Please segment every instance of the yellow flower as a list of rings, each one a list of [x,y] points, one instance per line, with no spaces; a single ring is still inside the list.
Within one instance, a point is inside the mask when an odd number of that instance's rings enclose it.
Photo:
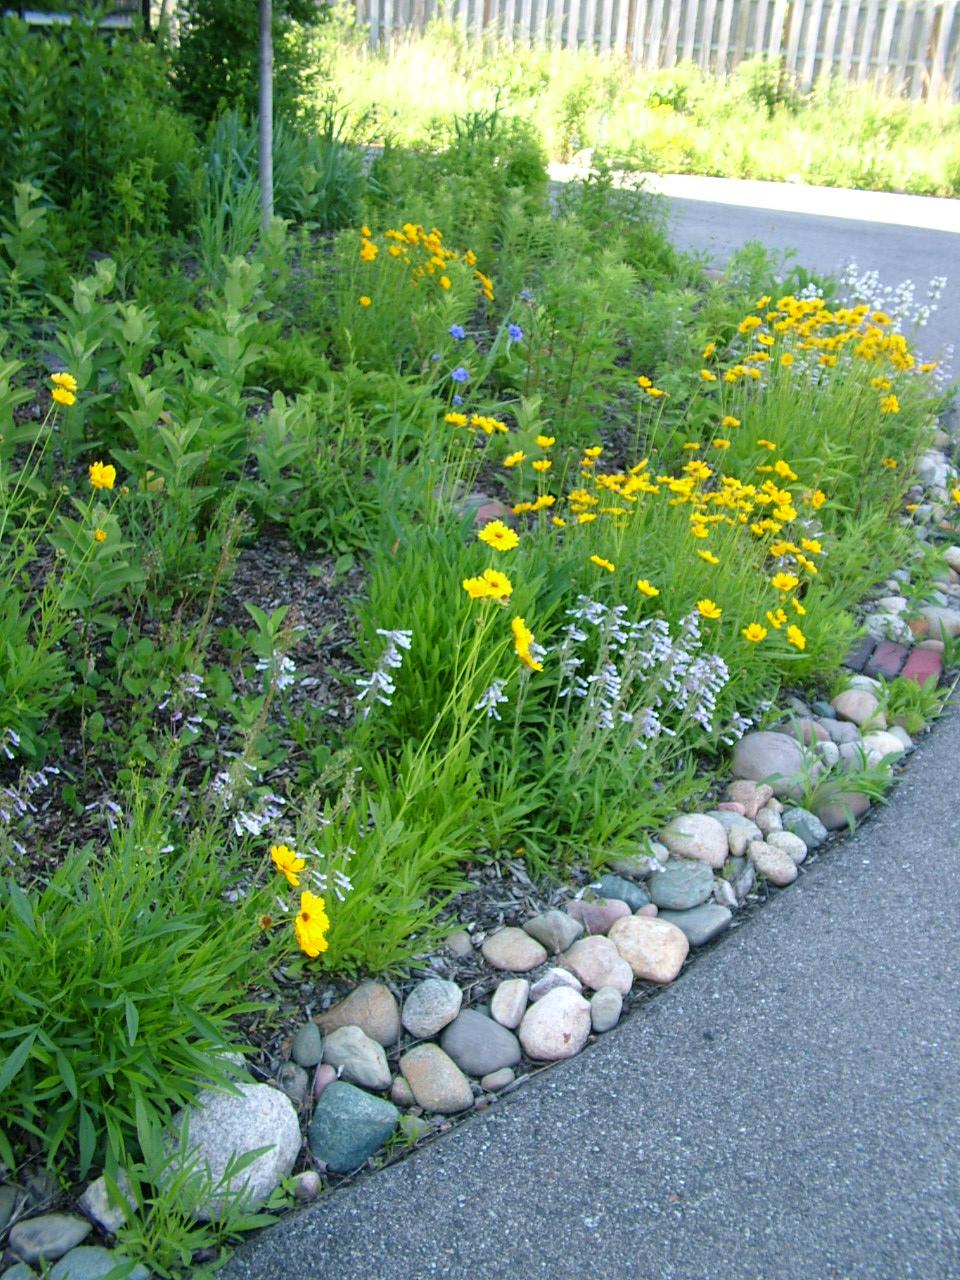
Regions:
[[[60,386],[55,386],[51,392],[51,398],[57,403],[68,407],[76,404],[76,396],[69,390]]]
[[[511,629],[513,634],[516,654],[520,661],[532,671],[543,671],[543,665],[535,656],[532,651],[534,640],[532,632],[528,629],[522,617],[514,617],[511,624]]]
[[[683,444],[682,449],[686,451],[695,451],[699,450],[701,446],[699,442],[690,441]]]
[[[603,450],[601,445],[585,448],[583,452],[585,457],[594,460],[600,456]]]
[[[778,629],[784,625],[788,620],[787,616],[782,608],[777,608],[774,612],[767,611],[766,616],[768,621],[774,629]]]
[[[297,855],[294,850],[283,844],[278,844],[270,847],[270,856],[275,867],[284,875],[291,886],[295,887],[299,886],[299,874],[306,865],[305,860]]]
[[[714,620],[721,618],[722,609],[714,602],[708,598],[704,598],[696,602],[696,607],[701,616],[707,619]]]
[[[818,489],[811,493],[807,499],[810,506],[816,509],[822,507],[827,500],[827,496],[822,490]]]
[[[361,244],[360,255],[361,260],[367,262],[371,262],[375,260],[379,251],[377,245],[370,240],[364,239]]]
[[[446,413],[444,420],[447,424],[459,427],[466,427],[468,420],[466,415],[454,412]]]
[[[705,539],[709,537],[709,530],[701,524],[692,522],[690,531],[693,536],[700,539]]]
[[[701,358],[705,360],[710,358],[716,351],[716,343],[710,340],[705,347],[702,352]]]
[[[713,383],[717,381],[717,375],[710,370],[706,369],[701,369],[699,375],[702,381],[709,383]]]
[[[951,491],[951,496],[954,502],[960,504],[960,488],[952,488]]]
[[[644,389],[650,388],[653,384],[649,378],[641,375],[636,380],[639,386]]]
[[[361,295],[359,298],[359,306],[366,308],[371,305],[372,299],[367,295]]]
[[[775,443],[763,438],[759,438],[756,442],[758,446],[763,447],[771,451],[775,451],[778,447]]]
[[[62,388],[70,392],[75,393],[78,389],[78,384],[75,378],[69,373],[64,371],[55,373],[51,375],[51,382],[57,387]]]
[[[746,334],[760,327],[762,323],[760,317],[752,316],[745,317],[738,326],[738,331],[742,334]]]
[[[642,578],[637,581],[636,585],[640,593],[649,598],[654,598],[660,595],[659,589],[655,588],[647,579]]]
[[[113,489],[116,478],[116,469],[111,465],[98,461],[89,465],[88,472],[90,484],[96,489]]]
[[[557,516],[551,517],[551,522],[554,527],[561,528],[566,526],[567,522],[564,518]]]
[[[443,289],[448,290],[451,288],[451,282],[448,276],[442,275],[439,279],[439,284]]]
[[[880,409],[882,414],[895,414],[900,412],[900,406],[898,398],[895,394],[891,394],[880,401]]]
[[[532,468],[539,473],[544,473],[552,467],[552,463],[550,459],[540,459],[532,462]]]
[[[780,361],[780,366],[788,368],[794,364],[795,358],[793,354],[789,352],[781,354]]]
[[[516,532],[510,528],[502,520],[494,520],[483,527],[478,534],[478,539],[497,551],[508,551],[514,549],[519,543],[519,538]]]
[[[936,361],[930,361],[921,363],[917,366],[918,372],[925,373],[931,372],[937,368],[938,362]]]
[[[502,464],[506,468],[512,468],[525,460],[526,455],[521,449],[505,457]]]
[[[311,958],[315,958],[328,948],[326,933],[329,928],[329,919],[325,911],[325,902],[323,898],[306,891],[301,894],[300,911],[294,921],[294,928],[297,941],[302,950]]]
[[[729,415],[725,415],[721,421],[721,426],[726,429],[736,428],[741,425],[741,420]]]
[[[555,443],[555,437],[544,435],[538,435],[535,440],[537,446],[542,449],[546,449],[552,447]]]
[[[365,224],[360,228],[360,236],[366,238],[370,238],[372,235],[371,229]]]
[[[577,522],[579,524],[587,524],[597,520],[597,514],[592,512],[579,514]]]
[[[103,543],[107,541],[107,534],[105,530],[101,528],[98,528],[94,531],[93,536],[94,540],[98,543]]]
[[[787,629],[787,639],[789,643],[801,651],[805,650],[806,640],[801,630],[795,625],[790,625]]]
[[[886,469],[894,470],[897,469],[898,465],[897,461],[893,458],[888,456],[883,458],[880,465]]]
[[[774,465],[774,471],[783,479],[790,481],[796,481],[798,477],[784,460],[780,459]]]
[[[773,576],[770,581],[772,586],[777,590],[785,593],[794,589],[799,583],[799,579],[795,576],[784,572],[780,572]]]
[[[768,630],[756,622],[750,624],[742,630],[742,634],[746,640],[752,643],[758,643],[764,639],[768,634]]]
[[[712,442],[713,447],[722,450],[730,449],[730,441],[723,438],[715,438]]]
[[[593,564],[610,572],[615,572],[615,565],[609,561],[597,555],[592,555],[590,558]]]
[[[803,605],[794,597],[791,599],[791,603],[798,616],[805,616],[807,611]]]
[[[660,398],[665,397],[667,393],[661,389],[654,387],[645,388],[646,394],[652,398]]]
[[[708,550],[698,550],[697,555],[704,561],[712,566],[714,566],[720,563],[720,559]]]
[[[818,539],[801,538],[801,547],[811,554],[822,554],[822,546]]]

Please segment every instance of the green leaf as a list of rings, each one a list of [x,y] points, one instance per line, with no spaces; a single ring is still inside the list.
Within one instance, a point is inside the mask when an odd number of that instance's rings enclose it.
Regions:
[[[129,997],[125,997],[124,1004],[126,1025],[128,1041],[132,1048],[136,1040],[139,1024],[139,1014],[135,1004]]]
[[[0,1069],[0,1095],[6,1089],[24,1066],[29,1057],[38,1032],[34,1029],[8,1056]]]

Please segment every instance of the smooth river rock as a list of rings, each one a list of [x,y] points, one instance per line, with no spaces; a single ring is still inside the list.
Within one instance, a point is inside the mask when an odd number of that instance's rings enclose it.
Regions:
[[[583,1048],[592,1030],[590,1005],[584,997],[571,989],[557,988],[527,1010],[519,1029],[520,1041],[526,1054],[535,1061],[555,1061],[572,1057]]]
[[[344,999],[327,1011],[318,1015],[315,1020],[323,1031],[328,1032],[349,1025],[358,1026],[367,1035],[385,1047],[395,1044],[400,1037],[401,1023],[398,1003],[392,992],[382,983],[371,982],[360,985]]]
[[[713,872],[709,864],[681,858],[670,858],[660,871],[652,875],[649,882],[651,898],[658,907],[676,910],[684,910],[700,905],[711,896],[713,885]]]
[[[749,857],[758,872],[773,884],[779,887],[783,887],[793,882],[798,876],[797,866],[788,852],[762,841],[753,841],[749,848]]]
[[[595,936],[579,940],[563,955],[563,962],[590,990],[597,991],[605,987],[612,987],[624,995],[632,988],[633,975],[629,965],[623,959],[614,943],[607,937]]]
[[[417,1104],[425,1110],[451,1114],[466,1110],[473,1106],[473,1093],[469,1082],[461,1070],[444,1051],[434,1044],[420,1044],[402,1055],[399,1061],[400,1070],[410,1086]]]
[[[662,911],[658,919],[673,924],[684,933],[691,946],[697,947],[705,945],[728,927],[732,918],[732,911],[727,907],[713,903],[706,903],[688,910],[682,911]]]
[[[521,928],[506,927],[487,937],[481,948],[484,958],[491,967],[501,970],[524,973],[531,970],[546,962],[547,952],[544,947]]]
[[[661,841],[669,850],[671,854],[706,863],[710,868],[718,868],[722,866],[728,854],[727,832],[721,822],[704,814],[694,813],[677,816],[670,821],[661,833]]]
[[[732,765],[732,772],[736,778],[756,781],[767,780],[775,795],[796,798],[802,794],[802,782],[799,778],[803,770],[805,757],[802,746],[793,738],[785,734],[769,731],[756,731],[745,735],[736,743]]]
[[[401,1015],[402,1025],[416,1039],[427,1039],[436,1035],[458,1015],[462,1006],[463,992],[457,983],[439,978],[429,978],[420,982],[411,990],[404,1003]]]
[[[632,916],[616,922],[610,931],[609,936],[637,978],[663,984],[673,981],[679,972],[689,951],[689,942],[682,930],[660,919]]]
[[[506,1027],[474,1009],[464,1009],[441,1033],[440,1046],[467,1075],[479,1077],[508,1066],[513,1067],[520,1061],[521,1053],[517,1037]]]

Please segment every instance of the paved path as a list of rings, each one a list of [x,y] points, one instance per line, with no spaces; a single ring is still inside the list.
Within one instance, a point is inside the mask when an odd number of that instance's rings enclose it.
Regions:
[[[429,1280],[580,1280],[585,1274],[607,1280],[957,1280],[960,1275],[960,847],[960,712],[952,711],[917,751],[890,803],[855,836],[804,867],[800,881],[719,941],[655,1001],[570,1063],[559,1065],[404,1162],[328,1196],[245,1246],[221,1274],[227,1280]],[[890,282],[945,273],[960,287],[960,234],[828,219],[815,219],[778,211],[747,211],[683,199],[676,204],[677,238],[690,247],[731,246],[741,236],[801,249],[801,261],[828,270],[854,246],[861,266],[878,266]],[[956,303],[936,329],[941,343],[960,333]]]

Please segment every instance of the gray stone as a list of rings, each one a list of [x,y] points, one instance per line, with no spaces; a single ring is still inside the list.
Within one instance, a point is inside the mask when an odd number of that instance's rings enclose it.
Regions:
[[[672,857],[660,871],[651,877],[650,884],[651,898],[658,907],[676,910],[688,909],[707,901],[713,891],[713,871],[707,863]]]
[[[383,1046],[368,1036],[358,1026],[344,1026],[328,1034],[324,1046],[324,1062],[336,1068],[340,1079],[376,1091],[389,1089],[392,1078]]]
[[[390,1095],[392,1101],[399,1107],[411,1107],[415,1105],[415,1100],[412,1089],[407,1081],[402,1075],[397,1075],[391,1084]]]
[[[794,833],[780,830],[769,834],[766,842],[773,847],[781,849],[788,854],[796,865],[800,865],[806,858],[808,850],[806,843]]]
[[[629,966],[623,959],[614,944],[607,937],[595,936],[577,941],[564,955],[563,962],[586,986],[595,991],[607,987],[612,987],[625,994],[631,989],[633,976]]]
[[[19,1196],[17,1188],[3,1183],[0,1187],[0,1233],[5,1229],[16,1208]]]
[[[543,998],[548,992],[561,986],[565,986],[577,991],[582,991],[582,983],[575,974],[565,969],[557,967],[551,967],[531,985],[529,995],[530,1002],[535,1002]],[[594,941],[608,941],[605,939],[599,939]],[[586,939],[584,941],[593,941]]]
[[[623,997],[619,990],[609,987],[605,987],[595,992],[590,1002],[591,1029],[598,1034],[607,1032],[617,1025],[621,1017],[623,1004]]]
[[[757,811],[773,796],[773,789],[769,785],[746,779],[736,779],[727,786],[725,794],[728,801],[741,804],[744,809],[744,814],[748,819],[752,819]],[[715,812],[712,816],[718,816]]]
[[[418,1039],[427,1039],[436,1035],[457,1016],[462,1006],[463,994],[459,986],[454,982],[438,978],[429,978],[420,982],[411,990],[404,1003],[401,1016],[402,1024],[411,1035]]]
[[[4,1271],[0,1280],[36,1280],[37,1274],[33,1269],[29,1267],[24,1263],[20,1262]]]
[[[449,935],[444,944],[446,950],[457,957],[462,958],[471,955],[474,949],[470,935],[467,931],[460,929]]]
[[[527,1010],[519,1030],[520,1040],[527,1055],[535,1061],[556,1061],[572,1057],[583,1048],[591,1032],[590,1005],[583,996],[567,988],[557,988]]]
[[[546,962],[547,954],[545,948],[522,929],[513,927],[506,927],[490,935],[484,942],[481,949],[485,960],[495,969],[523,973],[531,970]]]
[[[100,1280],[117,1267],[129,1263],[130,1259],[121,1253],[98,1246],[81,1246],[71,1250],[59,1260],[49,1272],[49,1280]],[[126,1280],[149,1280],[149,1273],[144,1266],[138,1264],[132,1267]]]
[[[112,1199],[108,1191],[105,1178],[101,1176],[90,1183],[78,1200],[78,1208],[107,1234],[116,1234],[135,1210],[136,1202],[130,1181],[124,1170],[119,1170],[115,1180],[121,1199],[119,1204]]]
[[[811,811],[798,807],[786,809],[782,817],[784,829],[800,837],[804,842],[808,849],[820,847],[827,839],[829,834],[822,822]]]
[[[840,752],[838,744],[830,740],[828,741],[821,741],[817,743],[816,748],[817,755],[826,767],[828,769],[834,766],[840,760]]]
[[[440,1042],[443,1049],[463,1071],[478,1078],[506,1066],[514,1067],[520,1060],[521,1054],[518,1038],[508,1029],[492,1019],[472,1009],[465,1009],[443,1031]]]
[[[501,1025],[512,1030],[518,1026],[526,1009],[529,1000],[530,984],[527,979],[506,979],[499,984],[491,1000],[490,1010],[492,1018]]]
[[[503,1068],[498,1071],[489,1073],[481,1078],[480,1085],[485,1092],[498,1092],[514,1082],[516,1073],[510,1068]]]
[[[610,859],[610,868],[616,874],[628,879],[646,879],[651,870],[651,860],[654,862],[658,861],[654,854],[637,853],[620,855]]]
[[[823,722],[824,718],[833,718],[834,714],[832,704],[819,698],[811,703],[811,709]]]
[[[661,833],[662,841],[674,856],[680,856],[704,862],[713,869],[722,866],[728,854],[728,847],[726,829],[717,819],[701,813],[691,813],[677,816],[670,821]]]
[[[649,894],[644,886],[609,873],[602,876],[596,887],[598,894],[605,898],[619,900],[625,902],[632,912],[651,901]]]
[[[399,1061],[400,1070],[410,1086],[417,1104],[425,1110],[447,1114],[454,1114],[468,1109],[473,1106],[473,1093],[468,1080],[461,1070],[443,1050],[434,1044],[420,1044],[402,1055]]]
[[[785,887],[794,881],[798,874],[796,864],[787,852],[761,841],[755,841],[750,845],[749,856],[757,871],[773,884],[779,887]]]
[[[400,1118],[398,1109],[391,1103],[343,1081],[336,1081],[326,1088],[317,1102],[308,1132],[309,1147],[315,1158],[322,1161],[334,1173],[347,1173],[357,1169],[378,1150],[394,1131]]]
[[[18,1221],[9,1231],[8,1242],[11,1249],[18,1258],[29,1264],[42,1261],[52,1262],[58,1259],[83,1241],[93,1228],[89,1222],[75,1215],[53,1213]]]
[[[753,865],[746,856],[732,858],[729,865],[730,869],[730,884],[738,902],[743,903],[754,887],[755,879],[755,873]]]
[[[566,950],[584,931],[584,924],[561,910],[550,910],[527,921],[522,928],[540,943],[550,952],[557,954]]]
[[[878,641],[889,640],[904,645],[909,645],[913,637],[909,626],[903,618],[888,612],[869,613],[863,620],[864,628],[871,638]]]
[[[291,1171],[301,1148],[301,1136],[297,1112],[289,1098],[279,1090],[266,1085],[237,1083],[235,1095],[203,1090],[196,1105],[174,1119],[171,1143],[180,1156],[171,1165],[167,1176],[173,1177],[188,1157],[209,1174],[217,1189],[195,1207],[196,1216],[206,1219],[215,1219],[221,1216],[229,1198],[239,1194],[250,1208],[259,1207]],[[266,1149],[226,1186],[219,1186],[231,1161],[259,1148]],[[180,1144],[184,1120],[187,1125],[186,1148]]]
[[[890,756],[896,757],[904,754],[905,748],[897,736],[884,730],[870,732],[863,736],[861,745],[867,753],[868,763],[875,764]]]
[[[839,718],[861,726],[869,722],[877,728],[882,717],[877,696],[872,690],[858,687],[851,687],[838,694],[833,700],[833,705]]]
[[[730,881],[720,878],[715,878],[713,888],[713,899],[718,905],[726,907],[732,911],[737,909],[739,905],[736,893]]]
[[[851,820],[855,821],[866,814],[870,807],[870,801],[868,797],[859,792],[844,792],[833,796],[831,800],[817,807],[816,814],[826,829],[835,830],[851,825]]]
[[[905,728],[897,724],[895,724],[889,728],[888,733],[899,741],[904,751],[909,753],[915,749],[915,745],[912,738]]]
[[[319,1097],[325,1088],[337,1078],[335,1069],[328,1064],[320,1064],[315,1068],[313,1082],[313,1093],[315,1098]]]
[[[309,1076],[305,1069],[294,1062],[287,1062],[282,1065],[278,1074],[278,1082],[281,1089],[296,1107],[302,1106],[306,1099],[309,1087]]]
[[[754,819],[730,810],[713,810],[707,815],[716,819],[725,829],[728,835],[733,831],[744,831],[749,833],[751,838],[760,838],[760,830]],[[768,792],[771,788],[765,788]]]
[[[758,812],[756,816],[756,824],[762,833],[766,835],[774,831],[782,830],[782,823],[780,814],[773,810],[765,807]]]
[[[321,1032],[316,1023],[311,1020],[300,1026],[295,1034],[291,1047],[291,1057],[294,1063],[303,1068],[310,1068],[319,1064],[322,1060],[323,1046]]]
[[[841,745],[859,740],[859,728],[851,722],[834,720],[825,720],[824,724],[828,731],[831,741],[837,745]]]
[[[675,925],[683,931],[691,946],[698,947],[712,940],[728,927],[732,918],[732,913],[729,908],[713,903],[707,903],[684,911],[661,911],[659,919]]]
[[[318,1197],[322,1189],[322,1181],[320,1175],[314,1170],[305,1170],[294,1176],[294,1198],[301,1203],[310,1202]]]
[[[349,1025],[358,1026],[367,1035],[385,1047],[395,1044],[400,1036],[401,1025],[398,1003],[392,992],[380,982],[363,983],[343,1000],[324,1013],[318,1015],[316,1020],[323,1031],[328,1032]]]
[[[631,910],[625,901],[618,899],[604,899],[600,901],[574,900],[567,905],[567,913],[583,923],[588,935],[605,935],[616,920],[631,915]]]
[[[744,735],[736,744],[732,765],[732,773],[738,778],[756,781],[767,780],[777,796],[798,797],[802,791],[802,777],[805,761],[804,750],[796,740],[784,734],[767,731],[758,731]]]

